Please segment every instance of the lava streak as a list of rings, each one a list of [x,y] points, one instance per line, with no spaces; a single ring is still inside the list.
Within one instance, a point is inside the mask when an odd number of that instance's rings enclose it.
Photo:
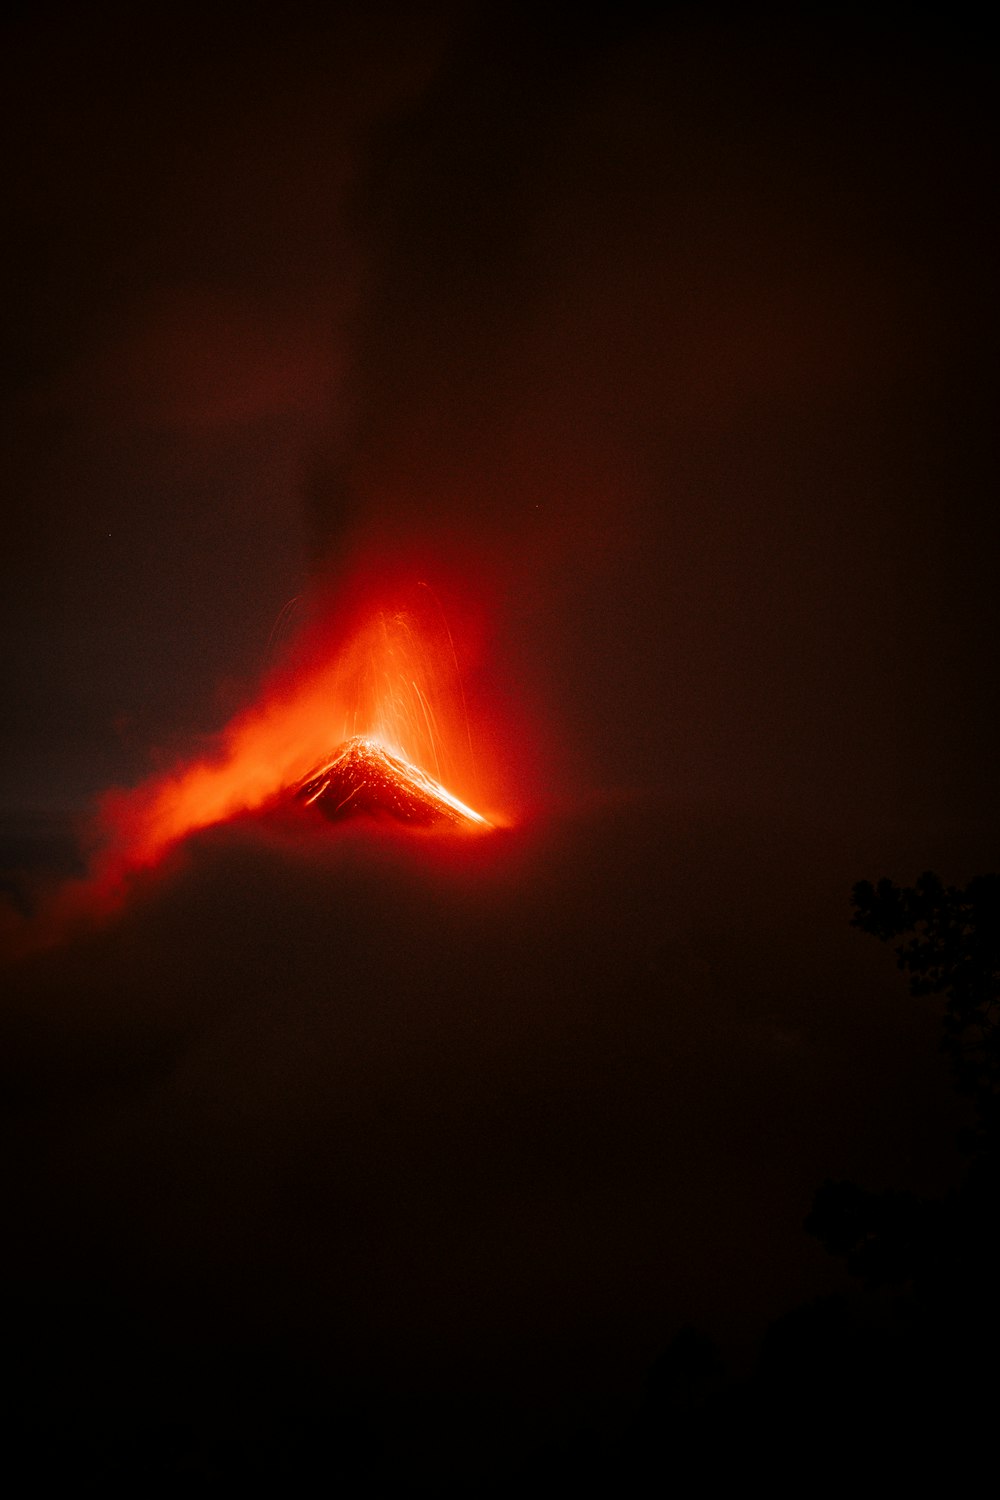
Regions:
[[[490,827],[488,821],[463,803],[417,766],[391,754],[375,740],[360,735],[342,746],[331,759],[312,769],[295,790],[295,798],[308,806],[316,805],[331,821],[357,812],[386,813],[404,822],[423,825],[444,821],[461,826]]]
[[[504,819],[491,808],[489,820],[459,797],[481,804],[485,782],[471,750],[473,742],[456,641],[434,593],[419,585],[401,607],[370,609],[349,629],[321,617],[299,642],[293,663],[277,670],[265,684],[257,703],[236,717],[220,736],[212,754],[104,800],[101,816],[105,847],[104,869],[112,879],[128,869],[155,863],[166,849],[192,831],[264,805],[309,783],[317,801],[339,788],[360,808],[388,812],[404,821],[487,828]],[[325,775],[330,786],[318,790]]]

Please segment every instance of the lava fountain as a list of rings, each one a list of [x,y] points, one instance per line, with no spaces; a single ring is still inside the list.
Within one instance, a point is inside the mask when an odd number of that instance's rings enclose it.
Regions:
[[[232,719],[208,755],[103,800],[99,830],[106,851],[99,866],[111,884],[129,869],[156,864],[166,850],[192,832],[257,808],[274,805],[312,806],[333,820],[361,813],[423,827],[439,824],[444,830],[487,830],[503,820],[492,808],[490,818],[472,808],[486,784],[477,765],[456,640],[434,593],[421,584],[403,607],[366,609],[348,629],[321,616],[299,642],[292,661],[270,674],[255,704]]]

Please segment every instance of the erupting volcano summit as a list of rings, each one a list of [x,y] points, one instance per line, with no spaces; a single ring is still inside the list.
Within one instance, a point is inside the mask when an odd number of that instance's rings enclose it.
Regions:
[[[356,813],[385,814],[412,824],[427,826],[444,821],[460,826],[491,827],[486,819],[461,802],[418,767],[389,752],[374,739],[358,735],[340,746],[333,756],[312,769],[293,789],[294,798],[308,806],[315,805],[331,820],[338,820]]]

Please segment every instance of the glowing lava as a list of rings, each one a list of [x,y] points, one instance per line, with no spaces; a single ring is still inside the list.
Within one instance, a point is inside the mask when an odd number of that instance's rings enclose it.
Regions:
[[[408,824],[487,829],[497,826],[493,808],[485,818],[445,786],[478,800],[488,788],[474,762],[469,717],[454,636],[431,589],[419,584],[407,604],[375,609],[363,602],[352,620],[332,606],[330,616],[320,612],[287,661],[264,682],[256,702],[234,718],[206,754],[127,791],[107,795],[101,807],[99,871],[111,887],[130,871],[157,863],[167,849],[196,830],[290,797],[313,803],[329,818],[361,811],[388,814]]]
[[[376,607],[367,586],[342,600],[317,601],[309,625],[262,682],[255,700],[235,716],[201,753],[129,788],[111,791],[102,798],[90,832],[93,850],[87,873],[60,886],[37,916],[26,920],[0,906],[0,940],[13,951],[26,953],[60,941],[83,923],[117,912],[142,872],[157,866],[172,848],[197,831],[258,810],[268,813],[291,802],[296,811],[314,806],[326,819],[338,822],[357,813],[394,819],[413,830],[433,828],[446,833],[486,832],[509,823],[509,813],[496,803],[495,783],[473,753],[472,719],[485,734],[487,764],[496,738],[474,695],[467,700],[461,669],[474,664],[482,629],[476,609],[464,608],[454,633],[434,592],[425,584],[394,586],[392,606]],[[487,817],[474,810],[449,787],[487,807]]]
[[[328,819],[334,820],[360,813],[384,813],[410,824],[429,825],[442,821],[458,825],[490,826],[486,819],[460,801],[416,765],[387,751],[377,740],[364,736],[355,736],[342,745],[330,759],[313,768],[294,788],[294,797],[308,806],[316,805]]]

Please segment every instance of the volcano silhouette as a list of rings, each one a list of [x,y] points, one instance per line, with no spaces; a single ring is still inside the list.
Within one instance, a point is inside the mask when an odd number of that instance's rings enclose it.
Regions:
[[[316,808],[333,822],[358,814],[387,815],[410,824],[428,826],[441,822],[488,827],[486,820],[466,806],[419,768],[388,751],[375,740],[358,735],[341,745],[330,758],[313,768],[293,789],[294,800]]]

